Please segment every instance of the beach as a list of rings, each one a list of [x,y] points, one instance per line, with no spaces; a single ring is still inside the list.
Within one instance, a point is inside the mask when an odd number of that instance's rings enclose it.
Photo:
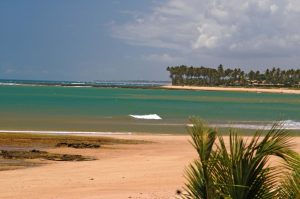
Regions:
[[[168,89],[188,90],[210,91],[228,91],[243,92],[247,92],[266,93],[273,93],[292,94],[300,94],[300,90],[291,89],[281,88],[269,88],[271,89],[263,88],[250,88],[226,87],[213,87],[195,86],[179,86],[167,85],[163,85],[165,86],[161,86],[161,88]]]
[[[41,199],[79,199],[160,198],[175,198],[177,190],[181,190],[184,183],[184,169],[198,156],[189,141],[189,137],[186,132],[189,116],[195,116],[205,120],[212,125],[240,128],[244,130],[266,127],[275,121],[282,120],[285,124],[285,128],[295,131],[293,135],[299,135],[300,124],[299,119],[299,96],[286,93],[234,92],[212,92],[208,90],[197,92],[193,90],[179,90],[188,88],[195,89],[199,87],[164,87],[165,89],[94,88],[93,88],[41,86],[0,86],[0,108],[2,112],[0,119],[1,133],[0,137],[6,136],[6,142],[0,142],[2,150],[24,149],[24,143],[30,152],[22,155],[43,155],[44,159],[26,163],[23,169],[5,170],[1,171],[0,185],[0,198]],[[72,148],[66,147],[65,142],[79,142],[80,147],[91,144],[102,145],[98,148]],[[14,147],[6,147],[12,133],[17,134],[18,141]],[[82,134],[86,134],[80,140],[68,137],[61,139],[66,134]],[[110,138],[127,139],[128,142],[106,139],[114,144],[103,145],[103,138]],[[55,147],[59,144],[47,137],[49,133],[56,134],[55,140],[60,138],[60,143],[65,147]],[[296,150],[300,153],[300,136],[292,139],[297,143]],[[18,135],[32,132],[26,142]],[[78,162],[76,156],[71,156],[77,160],[66,160],[67,155],[81,155]],[[37,143],[37,136],[46,136],[47,140],[40,137]],[[98,136],[101,142],[94,141]],[[45,145],[40,148],[40,141]]]
[[[184,181],[183,174],[185,166],[194,159],[196,155],[192,147],[188,141],[188,136],[140,135],[118,135],[113,137],[129,139],[146,140],[154,143],[131,145],[121,145],[114,147],[103,149],[83,149],[75,150],[77,154],[93,156],[99,160],[83,162],[55,162],[37,167],[7,171],[2,171],[0,181],[0,198],[39,199],[41,198],[46,199],[54,198],[67,199],[97,199],[144,198],[171,198],[176,196],[176,190],[181,188]],[[57,149],[50,149],[49,152],[72,153],[75,149],[63,148]]]
[[[299,61],[300,43],[300,30],[297,22],[300,18],[300,0],[265,1],[224,1],[185,0],[147,1],[73,1],[69,0],[51,1],[0,1],[0,111],[0,199],[134,199],[225,198],[239,199],[244,198],[258,198],[293,199],[300,196],[300,65]]]
[[[42,166],[24,169],[5,171],[1,171],[0,185],[0,198],[5,199],[11,198],[28,199],[51,199],[55,198],[64,199],[115,199],[130,198],[151,199],[155,198],[159,199],[176,197],[176,191],[181,189],[184,184],[184,168],[198,156],[189,142],[189,137],[183,135],[179,136],[169,135],[148,135],[117,135],[112,137],[117,138],[152,141],[148,143],[133,145],[119,145],[114,147],[102,149],[71,149],[67,148],[49,149],[50,152],[71,153],[75,150],[77,154],[94,156],[99,160],[83,162],[54,162]],[[296,145],[296,151],[300,152],[300,137],[294,137],[293,141]]]

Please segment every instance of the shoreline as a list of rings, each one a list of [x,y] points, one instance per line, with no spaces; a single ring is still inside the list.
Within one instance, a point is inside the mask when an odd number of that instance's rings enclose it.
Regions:
[[[0,130],[0,133],[11,133],[30,134],[41,134],[41,135],[45,134],[48,135],[46,134],[52,135],[50,134],[59,135],[84,135],[88,136],[93,135],[100,135],[98,136],[107,135],[131,135],[136,133],[130,132],[109,132],[91,131],[62,131],[48,130],[50,131],[44,130]]]
[[[162,89],[181,90],[189,90],[208,91],[222,91],[247,92],[266,93],[270,93],[289,94],[300,94],[300,90],[284,88],[246,88],[240,87],[242,88],[234,87],[213,87],[195,86],[179,86],[167,85],[165,86],[161,86]]]
[[[58,148],[50,148],[48,151],[52,153],[74,153],[86,156],[94,156],[98,160],[82,162],[56,162],[36,167],[14,170],[1,171],[0,188],[0,198],[45,199],[55,198],[68,199],[104,199],[137,198],[145,199],[154,198],[176,198],[176,191],[181,190],[185,182],[184,176],[184,169],[198,156],[189,141],[190,137],[187,135],[176,136],[146,135],[115,135],[109,137],[119,139],[131,139],[145,141],[149,141],[146,143],[127,145],[112,145],[108,147],[97,149],[80,149]],[[300,137],[295,137],[292,142],[297,143],[294,149],[300,153]],[[229,142],[228,136],[224,138],[227,144]]]
[[[300,89],[278,88],[261,88],[253,87],[255,88],[237,87],[232,87],[200,86],[185,86],[163,85],[147,85],[143,86],[139,85],[106,85],[84,84],[79,84],[81,85],[75,84],[50,84],[38,83],[34,84],[24,83],[20,84],[16,83],[17,84],[0,84],[0,86],[35,86],[56,87],[78,88],[111,88],[132,89],[151,89],[155,90],[159,89],[166,90],[186,90],[207,91],[218,91],[239,92],[246,92],[267,93],[289,94],[300,94]]]
[[[50,135],[72,135],[95,136],[103,136],[126,135],[183,135],[187,135],[186,131],[180,132],[166,132],[162,131],[158,132],[154,131],[112,131],[78,130],[75,129],[71,130],[57,130],[51,129],[47,130],[43,129],[44,130],[32,129],[0,129],[0,133],[28,134],[45,135],[49,134]],[[222,129],[236,129],[241,132],[245,131],[268,130],[272,128],[275,123],[278,123],[280,128],[290,131],[300,132],[300,120],[283,120],[279,121],[273,120],[275,121],[244,121],[213,123],[209,123],[209,125],[215,128]],[[190,123],[186,123],[187,124],[182,124],[185,128],[192,125]]]

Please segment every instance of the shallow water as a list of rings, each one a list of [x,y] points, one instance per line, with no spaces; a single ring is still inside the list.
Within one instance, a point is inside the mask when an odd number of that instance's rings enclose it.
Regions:
[[[213,124],[224,125],[230,125],[245,128],[256,126],[262,127],[268,123],[275,121],[286,121],[295,129],[300,129],[300,95],[234,92],[193,91],[175,90],[141,89],[115,88],[68,87],[54,86],[5,86],[0,86],[0,130],[7,130],[79,131],[108,132],[159,132],[164,133],[185,132],[185,127],[190,116],[196,116],[206,120]],[[162,119],[152,120],[144,116],[156,114]],[[145,119],[139,119],[131,117],[130,115],[138,115]]]

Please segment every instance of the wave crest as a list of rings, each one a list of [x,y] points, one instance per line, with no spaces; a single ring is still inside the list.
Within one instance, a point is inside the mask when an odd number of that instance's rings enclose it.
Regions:
[[[140,119],[155,120],[161,120],[162,119],[159,115],[155,114],[149,114],[147,115],[129,115],[129,116],[134,118],[136,119]]]
[[[286,121],[281,121],[281,122],[283,126],[283,128],[288,129],[295,130],[300,129],[300,122],[291,120],[284,120]]]
[[[244,123],[236,124],[216,124],[212,126],[215,126],[221,128],[232,128],[249,129],[259,129],[270,130],[273,126],[274,122],[268,122],[270,123],[262,124],[242,124]],[[282,121],[278,121],[279,126],[278,127],[278,128],[282,128],[288,130],[299,130],[300,128],[300,122],[298,121],[289,120],[286,120]]]

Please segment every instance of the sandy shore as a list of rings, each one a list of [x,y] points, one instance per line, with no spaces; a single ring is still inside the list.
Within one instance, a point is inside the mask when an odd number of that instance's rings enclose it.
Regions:
[[[168,85],[164,86],[161,86],[161,88],[170,89],[189,90],[194,90],[213,91],[230,91],[243,92],[247,92],[266,93],[276,93],[293,94],[300,94],[300,90],[287,89],[275,88],[266,89],[260,88],[239,88],[221,87],[207,87],[189,86],[177,86]]]
[[[0,185],[0,198],[3,199],[42,199],[111,199],[134,198],[146,199],[151,198],[174,198],[176,190],[181,188],[184,182],[183,174],[184,168],[197,156],[188,141],[188,136],[137,135],[136,135],[118,135],[117,138],[122,138],[146,140],[155,142],[150,144],[126,145],[118,145],[111,148],[96,149],[71,149],[67,148],[51,149],[51,152],[71,153],[75,150],[77,154],[97,156],[98,160],[85,162],[56,162],[39,167],[1,172]],[[294,142],[300,143],[300,137],[295,137]],[[300,145],[298,145],[296,150],[300,152]]]
[[[183,185],[183,172],[184,168],[195,156],[194,151],[188,141],[188,136],[155,136],[119,135],[118,138],[139,139],[153,141],[156,143],[147,144],[129,145],[117,145],[107,149],[75,149],[61,148],[49,150],[51,152],[70,153],[76,151],[76,154],[95,156],[99,160],[84,162],[55,162],[43,166],[31,168],[1,172],[0,185],[0,198],[21,199],[81,199],[111,199],[134,198],[172,198],[175,194],[176,190]]]

